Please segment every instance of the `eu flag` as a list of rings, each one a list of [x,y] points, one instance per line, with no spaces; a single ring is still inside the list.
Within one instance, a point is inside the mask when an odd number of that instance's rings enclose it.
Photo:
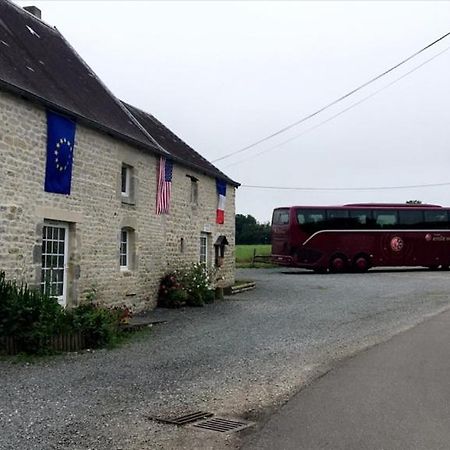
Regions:
[[[47,111],[47,152],[45,182],[45,191],[48,192],[70,195],[71,189],[73,154],[75,137],[76,123],[73,121],[52,111]]]

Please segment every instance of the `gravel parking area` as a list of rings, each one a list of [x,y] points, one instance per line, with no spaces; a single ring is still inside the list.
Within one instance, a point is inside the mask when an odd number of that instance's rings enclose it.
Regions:
[[[233,437],[159,424],[148,419],[148,415],[169,415],[186,410],[201,409],[225,416],[257,418],[285,400],[310,380],[333,365],[334,361],[383,340],[449,307],[449,289],[450,273],[423,270],[393,271],[374,271],[366,274],[318,275],[300,271],[276,269],[239,270],[238,278],[257,280],[257,288],[203,308],[155,311],[154,317],[168,322],[154,327],[151,334],[117,349],[66,355],[30,364],[14,364],[6,360],[0,361],[0,449],[73,449],[228,448],[240,445]]]

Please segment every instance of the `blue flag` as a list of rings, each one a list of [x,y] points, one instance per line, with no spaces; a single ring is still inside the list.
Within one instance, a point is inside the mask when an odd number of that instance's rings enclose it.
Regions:
[[[75,136],[76,124],[75,122],[65,117],[51,111],[47,111],[47,152],[45,182],[45,191],[48,192],[70,195],[71,189],[72,167]]]

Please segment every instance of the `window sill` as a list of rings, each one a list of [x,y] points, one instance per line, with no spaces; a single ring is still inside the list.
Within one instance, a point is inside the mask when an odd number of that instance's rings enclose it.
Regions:
[[[135,206],[135,201],[134,199],[127,196],[122,195],[121,198],[121,203],[124,204],[128,205]]]
[[[123,275],[121,276],[128,277],[132,276],[133,272],[128,268],[122,268],[121,266],[120,271],[121,274]]]

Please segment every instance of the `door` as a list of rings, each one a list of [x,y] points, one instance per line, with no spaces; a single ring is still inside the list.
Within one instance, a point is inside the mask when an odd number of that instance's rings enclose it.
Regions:
[[[66,306],[67,302],[67,280],[68,258],[68,239],[69,231],[68,224],[64,223],[50,222],[46,222],[43,228],[42,251],[42,260],[41,285],[44,292],[48,292],[57,299],[62,306]]]

